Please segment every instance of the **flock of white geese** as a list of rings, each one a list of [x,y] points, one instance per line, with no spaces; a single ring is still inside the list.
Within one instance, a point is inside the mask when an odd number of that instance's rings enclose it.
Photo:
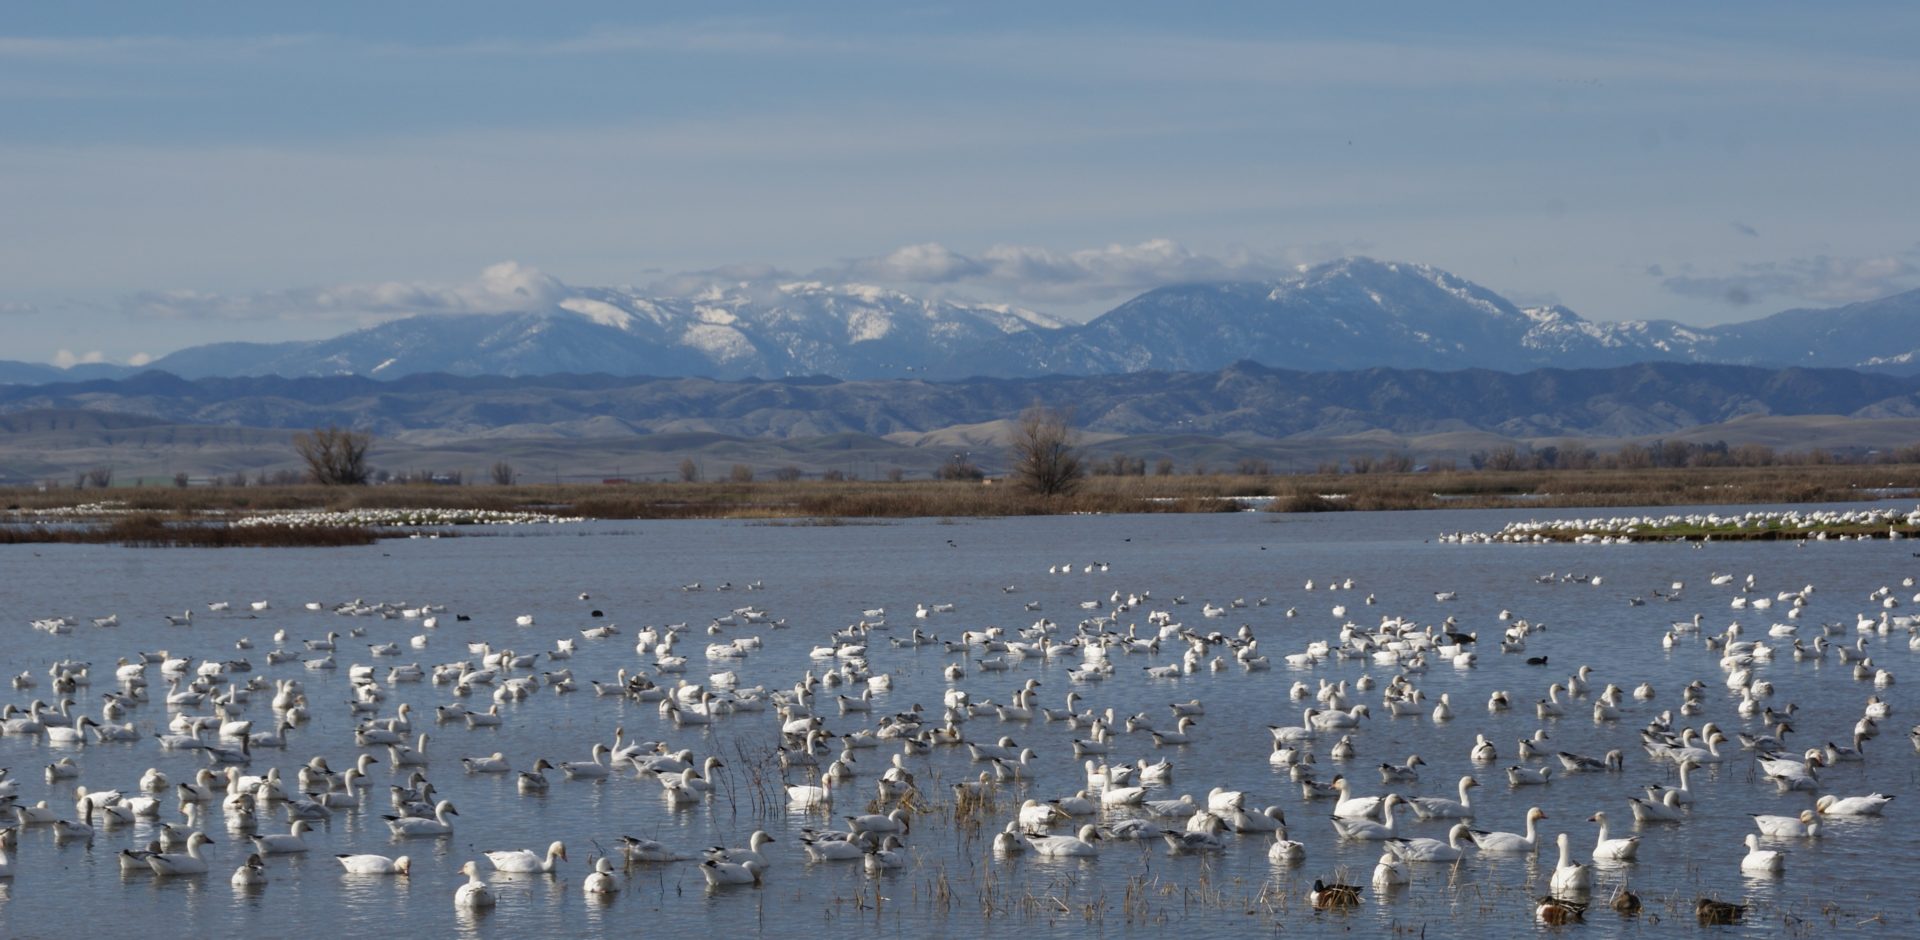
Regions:
[[[1828,819],[1882,815],[1892,795],[1829,793],[1821,774],[1867,754],[1893,707],[1880,695],[1895,679],[1870,653],[1874,644],[1920,649],[1920,632],[1889,586],[1868,598],[1880,611],[1837,624],[1801,623],[1814,588],[1774,592],[1714,574],[1741,620],[1709,629],[1704,613],[1670,624],[1660,644],[1699,656],[1701,678],[1676,689],[1615,681],[1589,666],[1558,672],[1541,656],[1540,689],[1490,690],[1485,704],[1421,691],[1428,669],[1471,670],[1482,656],[1527,656],[1542,628],[1504,612],[1480,630],[1383,615],[1366,624],[1353,580],[1334,581],[1336,626],[1311,638],[1298,609],[1241,600],[1213,604],[1116,591],[1081,602],[1063,626],[1026,601],[1026,628],[972,626],[940,639],[933,626],[970,619],[951,604],[920,604],[898,625],[884,608],[864,609],[849,627],[822,631],[786,687],[743,686],[739,670],[785,622],[750,604],[705,623],[623,630],[592,611],[547,651],[523,653],[534,618],[492,628],[502,647],[470,639],[481,627],[432,605],[306,604],[306,613],[338,614],[347,626],[297,639],[283,626],[260,649],[230,632],[235,625],[314,624],[267,602],[207,604],[213,616],[167,615],[164,631],[238,647],[225,658],[128,651],[107,676],[93,664],[65,659],[18,673],[0,734],[38,739],[49,754],[43,775],[0,775],[0,879],[58,878],[59,862],[20,851],[22,831],[46,826],[55,850],[91,850],[103,836],[134,842],[118,852],[121,869],[168,877],[208,877],[215,832],[235,843],[231,884],[252,891],[274,878],[274,857],[307,853],[336,814],[380,815],[393,839],[379,850],[336,853],[344,874],[408,877],[415,860],[391,849],[470,825],[434,785],[436,775],[509,775],[523,795],[621,777],[657,785],[669,807],[709,802],[723,783],[721,749],[704,756],[614,729],[576,760],[491,753],[449,757],[436,739],[500,725],[531,695],[575,693],[653,704],[661,731],[724,725],[772,742],[788,810],[819,815],[790,848],[762,829],[708,850],[624,835],[615,857],[589,858],[579,889],[590,898],[618,894],[632,866],[695,863],[709,886],[760,885],[784,857],[888,872],[914,865],[913,832],[931,812],[989,815],[993,854],[1093,858],[1131,841],[1183,855],[1259,849],[1276,865],[1310,865],[1316,850],[1292,835],[1285,807],[1224,786],[1181,788],[1183,754],[1209,746],[1206,703],[1198,696],[1132,715],[1099,704],[1103,681],[1124,667],[1170,684],[1274,667],[1260,635],[1287,638],[1281,661],[1303,679],[1274,681],[1270,715],[1299,714],[1298,724],[1272,723],[1270,749],[1245,757],[1284,771],[1300,789],[1291,811],[1323,837],[1381,847],[1370,888],[1406,885],[1415,866],[1552,851],[1557,856],[1535,914],[1548,923],[1580,918],[1596,889],[1595,868],[1634,860],[1647,834],[1687,825],[1702,768],[1739,762],[1785,794],[1806,794],[1802,811],[1753,815],[1753,829],[1723,863],[1749,873],[1782,873],[1797,841],[1823,838]],[[1672,768],[1668,780],[1591,811],[1587,835],[1540,830],[1549,815],[1534,806],[1508,831],[1479,815],[1472,795],[1483,786],[1546,787],[1571,774],[1618,777],[1651,767]],[[1533,713],[1542,726],[1511,750],[1482,733],[1466,753],[1414,755],[1378,766],[1382,792],[1322,766],[1352,767],[1368,726],[1377,721],[1474,722],[1476,713]],[[1823,680],[1861,683],[1866,703],[1850,727],[1801,728],[1793,703],[1777,702],[1762,667],[1774,660],[1829,660]],[[554,874],[571,862],[563,841],[545,847],[493,851],[463,863],[455,905],[478,910],[496,903],[489,873]],[[917,699],[896,693],[887,660],[944,654],[943,687]],[[86,755],[112,747],[152,750],[157,763],[136,780],[97,780]],[[1590,720],[1620,742],[1598,755],[1558,750],[1547,730],[1557,721]],[[308,741],[297,735],[318,707],[352,712],[352,740]],[[1368,886],[1317,879],[1308,899],[1318,908],[1358,905]],[[32,627],[56,636],[119,627],[115,617],[36,619]],[[1379,674],[1310,685],[1311,669],[1332,661],[1358,661]],[[1015,742],[1036,724],[1066,729],[1043,754]],[[453,645],[467,654],[432,666],[398,663],[403,655]],[[961,783],[934,784],[934,755],[972,765]],[[1041,704],[1041,664],[1068,686],[1058,709]],[[1740,905],[1701,899],[1701,919],[1738,920]],[[1096,563],[1052,567],[1054,574],[1104,572]],[[1619,888],[1613,906],[1631,915],[1639,902]],[[1411,793],[1434,781],[1452,787],[1441,796]],[[429,714],[395,698],[438,699]],[[1001,702],[977,693],[989,686],[1013,691]],[[1726,734],[1735,719],[1759,731]]]

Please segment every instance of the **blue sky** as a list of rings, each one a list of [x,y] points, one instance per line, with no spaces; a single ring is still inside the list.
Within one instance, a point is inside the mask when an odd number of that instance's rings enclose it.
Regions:
[[[1527,303],[1560,302],[1593,319],[1669,318],[1706,324],[1920,288],[1912,155],[1920,151],[1919,9],[1906,5],[1245,4],[539,4],[413,2],[397,4],[81,3],[9,9],[0,30],[0,358],[127,360],[204,342],[319,337],[414,310],[488,309],[502,271],[579,285],[679,283],[684,272],[859,276],[925,292],[1010,302],[1084,318],[1168,277],[1273,277],[1294,265],[1351,254],[1436,264]]]

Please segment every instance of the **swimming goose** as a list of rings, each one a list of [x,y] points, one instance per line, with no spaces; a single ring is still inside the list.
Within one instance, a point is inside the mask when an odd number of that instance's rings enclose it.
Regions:
[[[1678,804],[1687,805],[1693,803],[1693,794],[1690,788],[1689,771],[1699,766],[1696,761],[1685,759],[1677,763],[1680,780],[1679,787],[1667,787],[1657,784],[1647,785],[1646,796],[1648,802],[1664,802],[1666,793],[1675,793]]]
[[[1470,789],[1479,786],[1477,779],[1469,775],[1461,777],[1458,784],[1458,801],[1437,797],[1415,797],[1406,801],[1420,820],[1473,818],[1474,813],[1470,800]]]
[[[776,841],[771,835],[762,830],[757,830],[750,834],[747,847],[735,848],[715,847],[707,851],[709,858],[735,863],[748,861],[758,863],[763,869],[770,866],[771,860],[762,847]]]
[[[1140,804],[1154,815],[1172,818],[1186,818],[1192,816],[1198,809],[1198,805],[1190,794],[1184,794],[1177,800],[1145,800]]]
[[[433,818],[383,816],[394,836],[439,836],[451,834],[453,828],[449,816],[460,815],[450,800],[441,800],[435,805]]]
[[[621,887],[613,872],[612,864],[608,858],[602,857],[595,861],[594,871],[583,881],[582,890],[589,897],[602,897],[618,893]]]
[[[1528,809],[1525,819],[1525,835],[1510,832],[1471,830],[1470,834],[1475,845],[1484,854],[1514,855],[1535,853],[1538,848],[1536,822],[1548,817],[1538,806]]]
[[[833,780],[825,777],[820,785],[789,785],[785,787],[790,806],[803,809],[831,807]]]
[[[1468,826],[1464,823],[1457,823],[1449,830],[1448,839],[1444,841],[1430,838],[1395,838],[1385,842],[1385,849],[1401,859],[1411,862],[1451,862],[1460,860],[1465,854],[1461,840],[1465,837],[1470,845],[1472,841]]]
[[[1226,828],[1235,833],[1243,833],[1277,831],[1286,825],[1284,814],[1280,807],[1271,805],[1254,813],[1241,809],[1235,809],[1219,816]]]
[[[1880,816],[1894,797],[1875,792],[1867,796],[1849,797],[1840,797],[1830,794],[1820,797],[1816,802],[1816,807],[1821,814],[1836,816]]]
[[[1283,823],[1275,832],[1275,840],[1268,853],[1269,862],[1288,864],[1297,864],[1305,859],[1306,851],[1303,843],[1288,838],[1287,829]]]
[[[265,885],[267,881],[265,862],[258,853],[249,855],[245,863],[238,867],[229,881],[234,887],[256,887]]]
[[[591,752],[591,759],[587,761],[563,761],[558,766],[569,779],[599,779],[607,777],[610,772],[610,766],[602,761],[602,757],[611,753],[611,749],[604,743],[594,743]]]
[[[261,855],[282,854],[298,854],[308,852],[308,847],[302,839],[303,834],[312,830],[311,826],[305,819],[295,819],[292,823],[290,833],[261,836],[257,835],[252,838],[256,853]]]
[[[1797,816],[1786,816],[1751,814],[1760,833],[1766,836],[1778,838],[1793,837],[1817,837],[1820,833],[1820,824],[1818,814],[1812,810],[1804,810]]]
[[[1394,838],[1396,834],[1394,810],[1403,802],[1397,794],[1388,794],[1379,805],[1384,821],[1377,821],[1370,819],[1353,819],[1333,816],[1332,821],[1340,839],[1352,841],[1382,841]]]
[[[1749,873],[1777,873],[1783,871],[1786,854],[1783,850],[1763,849],[1759,847],[1759,834],[1750,833],[1744,838],[1748,850],[1741,860],[1741,871]]]
[[[1661,798],[1657,800],[1629,797],[1630,809],[1636,821],[1641,823],[1660,822],[1678,822],[1686,818],[1676,789],[1666,789],[1661,791]]]
[[[1551,766],[1544,766],[1536,768],[1529,768],[1515,765],[1508,767],[1506,771],[1509,780],[1510,786],[1544,785],[1550,782],[1552,771]]]
[[[1573,860],[1570,847],[1570,836],[1562,831],[1556,838],[1559,856],[1549,883],[1552,894],[1556,896],[1584,896],[1591,888],[1591,866]]]
[[[1383,783],[1388,784],[1399,782],[1417,782],[1419,778],[1418,767],[1425,765],[1424,760],[1417,755],[1410,755],[1403,765],[1398,766],[1383,762],[1379,767]]]
[[[567,860],[566,847],[561,841],[555,841],[550,844],[543,858],[532,850],[499,850],[483,852],[496,871],[507,873],[528,873],[551,874],[557,870],[557,862]]]
[[[1588,820],[1598,824],[1598,839],[1592,856],[1595,861],[1607,860],[1622,861],[1634,860],[1641,840],[1638,835],[1624,838],[1608,838],[1608,821],[1605,812],[1596,812]]]
[[[1037,854],[1049,857],[1092,857],[1098,855],[1098,848],[1094,843],[1105,838],[1094,825],[1083,825],[1076,835],[1029,836],[1027,842]]]
[[[484,773],[506,773],[511,769],[502,752],[496,752],[492,755],[485,757],[468,757],[460,759],[464,769],[467,774]]]
[[[1471,748],[1469,756],[1473,762],[1482,763],[1491,762],[1497,760],[1497,752],[1493,744],[1488,740],[1484,734],[1476,734],[1476,744]]]
[[[490,887],[484,878],[476,861],[469,860],[459,869],[459,873],[466,875],[469,880],[456,890],[454,901],[457,908],[470,910],[475,909],[491,908],[496,903],[496,899]]]
[[[1335,816],[1347,818],[1364,818],[1372,816],[1377,812],[1384,801],[1384,796],[1369,796],[1355,797],[1350,795],[1351,783],[1341,774],[1335,777],[1330,785],[1341,795],[1333,811]]]
[[[674,851],[658,841],[638,838],[630,836],[622,836],[620,840],[623,857],[628,864],[656,864],[685,860],[687,856]]]
[[[391,858],[376,854],[339,854],[335,856],[347,873],[371,875],[395,875],[406,876],[410,874],[410,858],[404,855]]]
[[[710,887],[719,887],[732,885],[760,884],[762,876],[768,866],[763,862],[751,859],[744,862],[728,862],[709,858],[702,863],[701,871]]]
[[[1557,752],[1557,756],[1561,764],[1568,772],[1577,773],[1619,771],[1623,766],[1624,754],[1618,749],[1608,750],[1604,757],[1599,759],[1564,751]]]
[[[208,870],[208,863],[200,854],[201,847],[214,842],[203,833],[195,832],[189,837],[185,851],[181,853],[160,853],[149,856],[146,861],[153,872],[160,876],[205,874]]]
[[[123,849],[118,855],[120,871],[125,872],[146,872],[151,870],[147,860],[153,856],[161,854],[163,850],[160,841],[150,841],[145,849]],[[8,847],[6,839],[0,839],[0,878],[12,877],[12,870],[5,858]]]

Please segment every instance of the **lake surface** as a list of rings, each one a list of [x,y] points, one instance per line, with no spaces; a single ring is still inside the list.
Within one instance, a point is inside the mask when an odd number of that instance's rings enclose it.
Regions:
[[[343,811],[308,837],[309,854],[269,858],[269,886],[246,892],[227,882],[249,848],[214,815],[211,875],[168,879],[119,872],[116,853],[152,838],[146,822],[59,846],[46,826],[24,830],[12,881],[0,880],[0,935],[27,936],[286,933],[569,936],[640,929],[721,935],[856,931],[923,936],[1136,935],[1173,929],[1211,935],[1419,932],[1526,935],[1555,858],[1550,838],[1565,830],[1585,860],[1602,809],[1618,834],[1644,836],[1637,863],[1599,869],[1585,931],[1615,936],[1692,926],[1692,901],[1703,894],[1755,905],[1741,935],[1856,932],[1914,936],[1920,833],[1911,816],[1919,759],[1906,736],[1916,717],[1907,633],[1855,634],[1857,615],[1878,616],[1883,585],[1911,612],[1920,566],[1907,541],[1518,546],[1431,544],[1440,531],[1493,530],[1539,511],[1176,515],[896,522],[877,525],[627,522],[477,531],[471,537],[393,541],[357,549],[191,550],[48,545],[0,548],[0,671],[35,674],[39,688],[0,692],[0,701],[51,699],[46,667],[60,658],[93,662],[94,684],[73,697],[95,715],[117,659],[143,649],[253,662],[255,674],[304,681],[314,714],[285,752],[255,751],[252,774],[324,755],[336,770],[354,763],[346,665],[457,662],[473,640],[532,653],[599,623],[618,623],[620,636],[589,641],[567,662],[583,689],[505,705],[502,728],[433,723],[433,707],[455,700],[448,685],[391,685],[383,716],[405,701],[430,740],[432,783],[460,808],[451,837],[394,840],[380,818],[396,775],[379,747],[365,810]],[[1254,806],[1280,805],[1308,858],[1294,868],[1268,863],[1269,836],[1241,836],[1219,856],[1170,856],[1162,841],[1107,843],[1098,859],[995,858],[988,843],[1022,799],[1067,797],[1086,785],[1066,724],[972,718],[965,734],[986,742],[1007,735],[1039,753],[1031,781],[1006,786],[979,830],[955,827],[949,783],[978,775],[963,747],[908,759],[934,812],[918,818],[908,839],[914,865],[874,878],[857,863],[807,863],[798,831],[862,811],[897,744],[859,752],[858,775],[831,815],[788,812],[772,757],[780,728],[771,710],[676,729],[653,704],[593,695],[586,681],[652,666],[632,645],[640,627],[687,622],[688,681],[731,668],[745,685],[789,690],[805,671],[829,669],[808,654],[873,607],[886,607],[891,631],[870,636],[870,666],[895,678],[875,713],[941,708],[947,664],[964,661],[972,699],[1004,702],[1030,678],[1050,708],[1077,690],[1087,706],[1173,726],[1167,703],[1197,698],[1207,706],[1192,745],[1155,749],[1145,733],[1118,735],[1110,761],[1172,759],[1176,775],[1162,796],[1241,788]],[[1815,585],[1798,630],[1810,642],[1822,622],[1839,623],[1901,681],[1876,693],[1894,705],[1863,760],[1824,772],[1825,792],[1901,794],[1883,818],[1829,820],[1824,838],[1768,841],[1791,852],[1782,876],[1743,877],[1739,865],[1751,812],[1790,815],[1812,804],[1808,794],[1780,795],[1732,740],[1726,764],[1694,773],[1698,801],[1683,824],[1635,826],[1626,797],[1678,777],[1640,749],[1638,730],[1696,678],[1706,681],[1705,713],[1674,722],[1758,733],[1762,719],[1740,717],[1715,653],[1693,638],[1663,650],[1668,624],[1702,613],[1708,635],[1737,620],[1754,641],[1786,612],[1729,609],[1749,572],[1763,597]],[[1475,828],[1518,831],[1529,805],[1546,810],[1540,857],[1416,866],[1412,884],[1345,913],[1313,913],[1305,896],[1315,877],[1368,881],[1380,845],[1336,840],[1328,801],[1307,802],[1283,770],[1269,766],[1270,725],[1295,725],[1310,702],[1289,698],[1292,684],[1389,679],[1397,669],[1354,659],[1290,669],[1281,657],[1391,614],[1480,634],[1479,665],[1465,670],[1439,660],[1414,680],[1431,700],[1450,694],[1455,719],[1389,718],[1378,689],[1349,695],[1370,708],[1349,763],[1328,758],[1336,733],[1315,742],[1320,780],[1345,770],[1361,795],[1385,793],[1376,766],[1419,753],[1429,766],[1399,793],[1452,796],[1461,774],[1477,775]],[[1058,621],[1062,637],[1115,592],[1153,595],[1120,619],[1120,631],[1160,609],[1197,631],[1251,629],[1274,668],[1151,679],[1143,668],[1178,661],[1180,643],[1153,655],[1112,652],[1115,674],[1103,683],[1070,683],[1077,659],[1025,660],[992,673],[940,646],[895,650],[886,637]],[[546,796],[520,796],[511,775],[464,775],[458,758],[503,752],[519,770],[539,759],[582,760],[615,730],[727,761],[706,804],[672,810],[655,782],[619,770],[603,781],[554,780]],[[70,816],[72,785],[131,791],[149,766],[185,781],[206,761],[151,741],[66,748],[0,735],[0,756],[28,804],[43,799]],[[610,904],[585,900],[579,886],[596,851],[616,853],[620,835],[653,837],[692,855],[709,845],[742,845],[755,828],[776,837],[765,886],[708,891],[695,862],[632,869]],[[1836,659],[1798,663],[1784,650],[1756,672],[1776,687],[1768,705],[1798,704],[1794,749],[1849,740],[1873,687]],[[542,848],[556,839],[571,852],[557,876],[493,876],[500,906],[476,917],[454,911],[458,866],[486,849]],[[1544,727],[1554,747],[1590,756],[1623,748],[1625,772],[1565,775],[1544,787],[1509,788],[1516,741]],[[1536,719],[1533,702],[1584,663],[1594,686],[1653,684],[1653,701],[1626,701],[1621,721],[1596,725],[1586,696],[1558,719]],[[347,629],[333,674],[264,662],[279,629],[290,646]],[[447,606],[438,627],[301,609],[357,599]],[[344,877],[333,853],[410,854],[411,878]],[[1520,656],[1500,654],[1501,610],[1543,626]],[[709,621],[750,604],[786,621],[786,629],[738,625],[709,638]],[[765,646],[739,662],[707,663],[707,642],[760,635]],[[1603,904],[1622,880],[1643,896],[1649,916],[1623,921]],[[148,669],[155,699],[128,716],[145,730],[168,719],[158,665]],[[424,634],[430,647],[374,660],[364,646]],[[869,716],[835,714],[831,694],[817,709],[836,733],[872,726]],[[27,621],[61,614],[82,619],[71,636],[34,631]],[[41,769],[71,754],[83,775],[50,787]],[[1404,834],[1444,838],[1448,825],[1400,815]],[[1474,765],[1467,754],[1478,732],[1496,743],[1498,761]],[[269,726],[271,692],[256,694],[246,716]],[[1601,584],[1535,580],[1547,572],[1600,577]],[[1513,710],[1489,713],[1492,691],[1509,690]],[[169,626],[161,615],[195,610],[192,626]],[[1203,603],[1250,605],[1204,619]],[[1652,594],[1684,580],[1677,603]],[[915,619],[917,603],[956,609]],[[115,612],[116,630],[85,623]],[[286,831],[278,812],[260,830]]]

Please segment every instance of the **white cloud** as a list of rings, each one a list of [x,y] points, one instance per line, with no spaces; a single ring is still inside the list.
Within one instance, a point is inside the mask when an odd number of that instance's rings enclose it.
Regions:
[[[1323,260],[1353,252],[1355,245],[1314,245],[1270,253],[1239,249],[1220,256],[1194,252],[1174,240],[1158,238],[1132,244],[1110,244],[1103,247],[1064,251],[1025,245],[999,244],[970,256],[934,242],[907,246],[881,256],[854,260],[815,275],[921,286],[958,286],[991,295],[992,299],[1076,303],[1107,300],[1174,283],[1243,280],[1271,280],[1292,274],[1303,262]]]
[[[387,282],[292,289],[235,295],[186,290],[144,291],[127,298],[123,308],[134,316],[169,319],[302,320],[320,319],[374,321],[424,313],[474,314],[537,310],[551,307],[568,294],[567,286],[555,278],[520,262],[506,261],[485,267],[474,281],[450,285],[419,282]]]
[[[94,350],[78,354],[66,348],[62,348],[57,351],[52,360],[54,366],[65,369],[80,364],[92,364],[103,363],[107,361],[103,352],[99,350]]]
[[[157,357],[145,352],[138,352],[128,357],[127,364],[134,367],[142,367],[151,363]]]
[[[1823,255],[1779,261],[1740,264],[1733,274],[1697,275],[1689,271],[1661,279],[1661,286],[1677,295],[1715,300],[1735,306],[1746,306],[1776,297],[1826,305],[1842,304],[1880,298],[1914,288],[1920,281],[1920,245],[1910,250],[1877,256],[1848,258]],[[1657,264],[1647,270],[1656,277],[1665,273]]]

